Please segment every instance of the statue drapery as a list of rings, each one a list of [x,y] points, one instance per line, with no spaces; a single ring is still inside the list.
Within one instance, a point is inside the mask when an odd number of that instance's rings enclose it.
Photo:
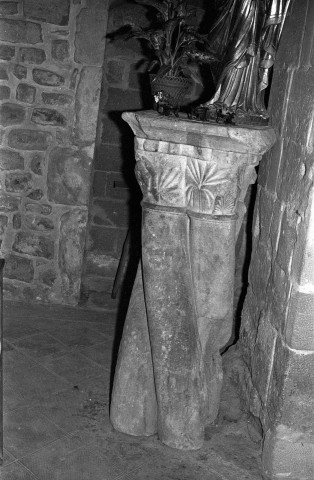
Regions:
[[[209,41],[213,50],[219,59],[219,64],[213,66],[213,73],[218,86],[213,98],[203,105],[209,108],[213,106],[251,118],[258,117],[261,121],[268,119],[264,103],[264,93],[269,81],[270,70],[273,65],[281,34],[282,28],[290,0],[220,0],[219,5],[218,16],[216,21],[209,33]]]

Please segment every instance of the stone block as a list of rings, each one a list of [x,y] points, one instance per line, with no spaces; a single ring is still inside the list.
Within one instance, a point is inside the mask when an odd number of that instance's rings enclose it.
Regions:
[[[253,382],[259,394],[261,400],[265,404],[266,402],[272,367],[277,334],[276,330],[272,326],[269,321],[268,317],[263,311],[259,318],[257,334],[254,346],[252,358],[251,371]]]
[[[81,64],[102,66],[103,64],[104,51],[106,38],[106,29],[108,10],[108,1],[96,0],[89,0],[87,8],[82,9],[77,17],[75,43],[75,61]]]
[[[294,251],[294,254],[292,262],[292,275],[296,282],[308,290],[313,290],[314,286],[314,201],[313,190],[308,194],[309,204],[303,221],[298,224],[298,233]]]
[[[73,102],[73,97],[69,95],[60,93],[53,93],[43,92],[42,95],[42,99],[43,103],[47,105],[58,106],[68,106],[72,104]]]
[[[25,210],[29,212],[35,213],[41,215],[50,215],[52,212],[52,206],[48,204],[36,203],[26,203],[25,206]]]
[[[5,215],[0,215],[0,234],[2,235],[4,232],[8,224],[8,217]]]
[[[17,64],[15,64],[13,68],[13,73],[15,77],[21,80],[21,79],[25,79],[27,76],[27,69],[25,66]]]
[[[51,47],[51,54],[53,59],[57,61],[63,62],[69,58],[69,44],[67,40],[62,40],[56,39],[58,40],[52,40]]]
[[[127,228],[129,225],[129,207],[126,203],[108,199],[106,200],[94,200],[91,209],[91,213],[92,223],[98,225],[117,227],[122,227]]]
[[[100,90],[102,78],[102,72],[101,68],[95,67],[83,67],[77,89],[75,106],[76,116],[75,130],[77,139],[83,142],[94,142],[96,134],[98,115]]]
[[[268,247],[260,242],[255,242],[254,248],[251,261],[249,273],[249,281],[253,288],[256,299],[260,303],[262,308],[265,303],[266,299],[265,294],[267,288],[268,282],[271,272],[271,256]]]
[[[4,276],[5,278],[14,279],[25,282],[29,283],[33,280],[34,276],[34,272],[33,261],[27,258],[22,257],[12,254],[6,256],[5,263]]]
[[[119,260],[110,255],[103,254],[95,252],[91,252],[87,251],[85,258],[85,274],[94,276],[103,277],[111,277],[111,278],[115,277],[119,263]]]
[[[292,214],[285,210],[282,218],[281,227],[278,245],[277,252],[277,256],[276,260],[279,266],[284,270],[286,274],[290,273],[293,254],[297,238],[297,231],[298,217],[296,213]]]
[[[41,25],[37,23],[18,20],[0,19],[0,41],[8,42],[13,43],[20,43],[33,44],[42,43],[42,36]]]
[[[88,205],[89,200],[90,182],[91,159],[82,152],[69,148],[65,148],[57,147],[51,151],[49,158],[47,183],[48,191],[48,200],[54,203],[69,205]]]
[[[65,127],[67,124],[67,120],[64,115],[57,111],[58,110],[43,108],[35,108],[33,111],[31,118],[31,121],[37,124],[42,125],[48,125],[61,127]]]
[[[20,129],[10,130],[8,137],[8,145],[13,148],[24,150],[34,150],[45,151],[49,147],[52,142],[52,136],[49,132],[38,130]]]
[[[30,167],[33,173],[39,176],[41,176],[43,173],[43,164],[44,160],[41,155],[36,153],[34,156],[32,156],[30,164]]]
[[[5,60],[11,60],[15,55],[15,47],[10,46],[6,45],[0,45],[0,59]]]
[[[106,62],[106,78],[108,83],[114,86],[117,85],[122,85],[122,84],[124,80],[126,67],[127,65],[126,61],[124,61],[120,59],[111,59]]]
[[[47,86],[53,86],[55,87],[63,85],[65,82],[65,78],[62,76],[52,71],[42,69],[38,69],[37,68],[33,69],[33,79],[37,84]]]
[[[273,369],[270,384],[269,394],[267,404],[267,410],[271,421],[273,425],[280,423],[295,432],[298,441],[310,442],[314,442],[314,425],[313,421],[314,401],[314,384],[313,380],[314,358],[314,352],[308,352],[293,350],[286,346],[278,336],[278,338],[275,349]]]
[[[284,332],[286,321],[289,301],[292,285],[290,276],[286,274],[284,270],[275,262],[272,266],[269,282],[266,293],[267,297],[267,304],[271,323],[280,333]]]
[[[81,272],[83,260],[87,222],[87,210],[83,209],[75,209],[62,215],[60,222],[59,256],[59,266],[61,274],[62,288],[62,294],[63,298],[70,302],[76,304],[79,298],[81,279]]]
[[[14,230],[18,230],[20,229],[22,224],[21,215],[20,213],[16,213],[18,214],[14,214],[12,220],[13,228]]]
[[[6,67],[2,66],[0,66],[0,80],[7,80],[9,79]]]
[[[5,100],[10,98],[10,88],[8,86],[4,85],[0,85],[0,100]]]
[[[25,84],[21,83],[22,84],[19,84],[16,90],[16,99],[21,102],[30,104],[34,103],[36,94],[36,88],[30,85]]]
[[[41,21],[56,25],[64,26],[68,24],[69,18],[70,0],[49,0],[49,3],[45,0],[24,0],[23,4],[24,12],[24,16],[27,18],[34,19],[38,21]]]
[[[118,172],[111,172],[107,173],[107,177],[106,196],[110,198],[120,200],[129,201],[131,197],[131,191],[133,199],[137,195],[139,195],[140,190],[137,182],[136,182],[133,170],[128,177],[128,182],[126,182],[124,173]],[[142,197],[141,193],[139,197],[138,196],[139,202]]]
[[[16,234],[14,242],[12,248],[13,251],[30,256],[37,257],[45,258],[49,260],[53,259],[54,255],[54,241],[46,236],[39,235],[35,235],[33,232],[31,233],[21,231]]]
[[[25,218],[25,224],[28,228],[32,230],[45,232],[48,231],[48,232],[54,229],[54,225],[53,221],[49,218],[44,217],[37,215],[26,215]]]
[[[314,443],[310,442],[299,441],[296,434],[283,426],[279,425],[276,429],[268,431],[265,437],[262,456],[262,460],[263,478],[271,480],[280,480],[284,478],[288,478],[292,480],[312,480],[314,477]]]
[[[19,197],[2,194],[0,194],[0,211],[3,212],[13,212],[18,210],[20,206],[21,199]]]
[[[107,173],[103,172],[95,171],[94,173],[93,184],[92,189],[93,187],[93,197],[104,197],[106,196],[107,178]]]
[[[124,160],[123,149],[121,145],[100,144],[96,145],[95,156],[95,170],[100,171],[113,171],[118,172],[122,170],[122,166],[124,166]],[[130,170],[134,171],[135,163],[135,159],[132,164],[128,155],[128,162],[130,162]]]
[[[303,293],[294,288],[290,298],[288,314],[286,323],[285,338],[288,346],[294,349],[306,351],[304,350],[314,351],[314,324],[313,320],[314,304],[314,297],[313,293]]]
[[[14,193],[25,193],[32,189],[33,185],[32,179],[32,175],[27,172],[13,172],[6,174],[5,180],[5,187],[7,192]]]
[[[23,156],[19,153],[12,150],[7,149],[3,148],[4,149],[0,149],[0,170],[23,170],[24,168],[24,160]]]
[[[39,280],[46,285],[50,287],[52,287],[54,283],[57,278],[57,274],[55,270],[51,269],[48,269],[41,272],[40,272],[39,276]]]
[[[123,244],[126,238],[127,230],[119,228],[112,227],[108,227],[92,226],[89,231],[89,234],[87,244],[87,250],[98,255],[109,255],[117,259],[119,259],[121,255]]]
[[[0,15],[4,16],[9,15],[14,15],[18,13],[18,4],[17,2],[7,1],[2,1],[0,4]]]
[[[269,192],[263,188],[260,188],[259,191],[258,201],[257,203],[259,215],[259,235],[260,241],[266,244],[269,239],[271,223],[274,203],[275,203],[275,199],[273,195],[269,194]]]
[[[43,191],[40,189],[35,189],[27,195],[27,198],[34,200],[40,200],[44,195]]]
[[[46,59],[46,55],[44,50],[42,49],[35,48],[31,47],[23,47],[19,48],[18,61],[21,62],[29,64],[42,64]]]
[[[5,126],[17,125],[21,124],[24,120],[26,115],[25,108],[22,106],[11,103],[3,103],[0,107],[0,125]]]

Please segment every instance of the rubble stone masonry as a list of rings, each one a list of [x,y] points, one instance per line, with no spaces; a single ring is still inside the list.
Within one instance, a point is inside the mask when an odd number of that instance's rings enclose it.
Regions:
[[[95,142],[107,23],[108,0],[1,0],[0,5],[0,218],[1,256],[6,259],[4,288],[5,298],[56,303],[76,304],[79,299],[83,258],[86,234]]]

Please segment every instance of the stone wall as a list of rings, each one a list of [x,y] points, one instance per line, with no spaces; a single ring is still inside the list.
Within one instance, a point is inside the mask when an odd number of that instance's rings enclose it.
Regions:
[[[142,43],[136,39],[111,41],[107,39],[103,84],[101,95],[99,123],[96,143],[95,168],[92,193],[93,197],[90,212],[90,222],[82,283],[82,300],[87,305],[97,307],[115,307],[119,301],[113,301],[110,297],[123,246],[129,226],[132,230],[131,241],[131,255],[133,259],[138,255],[140,211],[139,207],[141,196],[134,174],[134,137],[130,128],[121,118],[121,112],[153,108],[147,70],[148,63]],[[141,5],[123,0],[113,0],[110,5],[108,23],[108,33],[112,33],[127,24],[135,24],[143,27],[149,25],[146,8]],[[124,292],[133,281],[135,270],[131,265],[124,284]],[[192,0],[188,2],[198,7],[201,16],[202,0]],[[192,92],[192,99],[200,93],[197,89]]]
[[[314,165],[313,127],[314,107],[313,36],[314,4],[309,0],[301,0],[292,2],[278,53],[271,91],[270,108],[272,125],[277,129],[278,143],[261,163],[258,180],[258,190],[253,229],[253,252],[249,277],[249,286],[244,308],[241,331],[241,344],[247,368],[245,391],[251,412],[260,419],[264,430],[263,467],[265,478],[274,479],[309,480],[314,478],[314,328],[313,323],[314,301],[314,194],[313,187]]]
[[[4,291],[7,298],[76,304],[79,298],[83,255],[88,215],[88,211],[104,52],[108,5],[107,0],[23,0],[5,1],[0,1],[0,136],[1,140],[0,173],[0,219],[1,255],[6,258]]]

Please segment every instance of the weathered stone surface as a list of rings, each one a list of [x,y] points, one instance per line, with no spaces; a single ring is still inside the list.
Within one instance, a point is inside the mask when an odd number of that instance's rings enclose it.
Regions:
[[[85,269],[86,275],[94,275],[106,277],[114,277],[116,274],[119,262],[119,260],[111,256],[95,252],[91,252],[87,251],[85,258]]]
[[[305,350],[314,351],[314,324],[313,320],[314,304],[314,297],[313,293],[304,293],[294,289],[291,295],[286,326],[286,332],[285,332],[287,344],[292,348],[300,350]]]
[[[25,84],[21,83],[22,84],[19,84],[16,90],[16,98],[18,101],[31,104],[34,103],[36,94],[36,88],[30,85]]]
[[[43,191],[40,189],[35,189],[27,195],[27,197],[33,200],[40,200],[44,195]]]
[[[0,80],[8,80],[8,75],[6,67],[0,66]]]
[[[18,61],[29,64],[42,64],[46,59],[46,55],[44,50],[42,49],[35,48],[29,47],[21,47],[19,51],[18,60]]]
[[[52,135],[46,131],[23,129],[16,129],[10,131],[8,137],[8,145],[13,148],[24,150],[38,150],[42,151],[47,150],[52,140]]]
[[[49,3],[45,0],[24,0],[24,15],[28,18],[62,26],[67,25],[69,20],[69,16],[70,0],[49,0]]]
[[[87,220],[87,211],[82,209],[76,209],[63,214],[60,220],[59,258],[59,266],[61,274],[62,284],[62,294],[64,299],[71,303],[77,303],[80,291],[81,276],[81,272],[85,241],[85,235]]]
[[[32,22],[28,22],[20,20],[10,20],[8,19],[4,20],[0,19],[0,40],[2,41],[16,43],[23,43],[36,44],[42,42],[42,38],[41,25],[37,23]]]
[[[25,193],[32,189],[33,184],[32,181],[32,176],[30,173],[26,172],[21,173],[15,172],[14,173],[10,173],[6,174],[5,181],[6,192],[19,193]]]
[[[26,215],[25,218],[25,223],[28,228],[32,230],[41,231],[50,231],[54,229],[54,224],[52,220],[48,218],[39,216],[40,215]]]
[[[0,4],[0,15],[6,16],[4,15],[13,15],[17,13],[18,13],[18,4],[17,2],[7,1],[2,1]]]
[[[18,232],[15,237],[14,243],[12,247],[12,250],[20,253],[36,257],[42,257],[48,259],[52,259],[54,256],[54,243],[51,239],[44,236],[36,235],[33,233],[22,232]]]
[[[70,78],[70,84],[69,88],[72,90],[74,90],[76,88],[76,84],[79,72],[77,68],[74,68]]]
[[[25,206],[26,211],[42,215],[50,215],[52,212],[52,206],[48,204],[34,203],[26,203]]]
[[[68,59],[69,57],[69,44],[67,40],[52,40],[51,54],[53,59],[61,62]]]
[[[12,254],[6,256],[6,260],[4,274],[5,278],[14,279],[29,283],[33,280],[34,274],[34,269],[32,260]]]
[[[118,203],[117,201],[108,199],[106,200],[94,200],[93,204],[91,208],[91,214],[93,219],[93,223],[97,225],[102,225],[113,226],[120,227],[118,226],[126,227],[128,226],[129,218],[129,210],[124,202]]]
[[[0,169],[5,170],[15,170],[20,169],[21,171],[24,167],[24,160],[23,156],[19,153],[8,149],[0,149]]]
[[[9,87],[4,85],[0,85],[0,100],[5,100],[10,98],[10,89]]]
[[[49,269],[44,271],[39,274],[39,279],[46,285],[50,287],[52,287],[54,283],[57,278],[57,274],[54,269]]]
[[[0,234],[3,234],[8,223],[8,217],[5,215],[0,215]]]
[[[67,120],[64,115],[63,115],[59,112],[56,110],[44,108],[35,108],[33,111],[31,118],[31,121],[37,124],[44,125],[48,125],[61,127],[65,127],[67,124]]]
[[[0,45],[0,59],[5,60],[11,60],[15,55],[15,48],[11,46],[5,45]]]
[[[26,112],[25,111],[24,107],[11,103],[3,103],[0,107],[0,124],[3,126],[16,125],[20,124],[24,121]]]
[[[73,103],[73,99],[74,98],[69,95],[60,93],[51,93],[43,92],[42,95],[42,99],[44,104],[48,105],[67,106]]]
[[[76,120],[75,129],[78,140],[85,142],[94,142],[96,134],[99,105],[99,99],[102,74],[101,68],[95,67],[84,67],[81,72],[79,83],[77,88],[76,101]]]
[[[19,213],[13,215],[12,224],[13,222],[13,229],[17,230],[21,228],[22,221],[21,218],[21,214]]]
[[[20,198],[15,196],[15,197],[9,195],[1,194],[0,195],[0,211],[5,212],[13,212],[18,210],[20,205]]]
[[[15,64],[13,69],[13,73],[16,78],[21,79],[25,79],[27,76],[27,69],[25,66],[17,64]]]
[[[39,176],[43,174],[42,163],[43,165],[43,159],[40,154],[35,154],[32,158],[31,160],[30,167],[33,173],[34,173]]]
[[[70,205],[87,205],[89,200],[90,176],[91,160],[81,152],[68,148],[62,148],[56,147],[51,153],[49,158],[47,182],[48,190],[48,198],[51,202]]]
[[[110,412],[110,419],[115,429],[134,435],[154,435],[157,431],[157,405],[154,381],[152,360],[142,279],[142,270],[139,266],[125,323],[124,331],[116,369]],[[124,401],[126,390],[128,394],[128,402]]]
[[[108,1],[96,0],[90,0],[87,8],[81,10],[77,18],[77,24],[75,40],[75,61],[82,64],[102,66],[103,62],[105,39],[105,34],[108,6]]]
[[[36,83],[40,85],[51,86],[59,86],[64,85],[65,81],[64,77],[52,71],[41,69],[35,69],[37,68],[33,69],[33,79]]]

